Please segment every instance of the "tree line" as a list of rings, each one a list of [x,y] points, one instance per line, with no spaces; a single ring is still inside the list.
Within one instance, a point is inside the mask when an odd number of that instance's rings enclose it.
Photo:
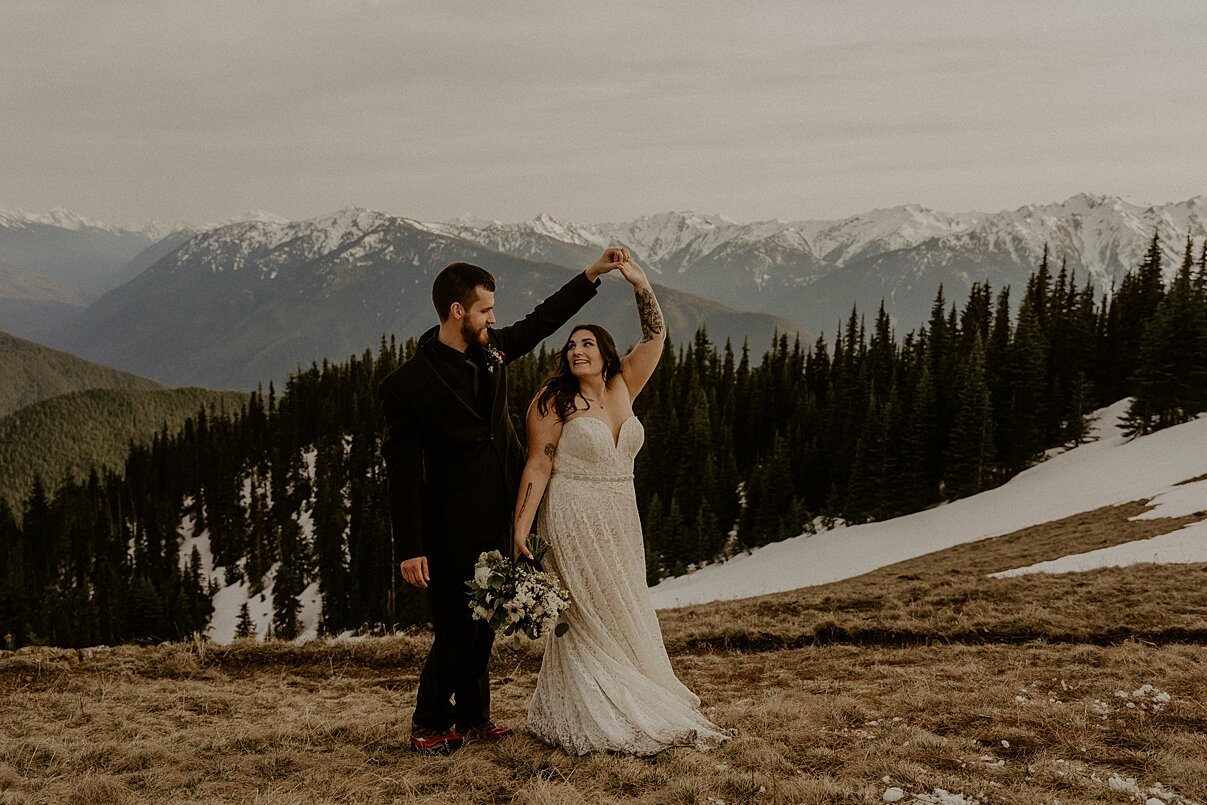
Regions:
[[[1131,436],[1187,421],[1207,408],[1207,241],[1196,256],[1190,239],[1171,283],[1165,287],[1160,244],[1155,234],[1140,264],[1106,295],[1096,295],[1088,277],[1080,284],[1063,263],[1054,270],[1047,250],[1014,306],[1008,286],[995,292],[986,284],[974,284],[962,307],[948,303],[940,286],[926,324],[898,339],[882,304],[870,322],[854,308],[831,341],[821,338],[807,348],[781,335],[755,364],[745,346],[737,356],[728,343],[719,353],[702,332],[676,356],[669,352],[638,404],[650,441],[638,460],[638,491],[647,539],[647,565],[651,582],[722,554],[766,544],[836,520],[855,523],[898,516],[997,486],[1040,459],[1048,449],[1085,440],[1089,413],[1130,395],[1124,430]]]
[[[704,329],[677,346],[668,341],[662,363],[635,406],[648,435],[634,470],[651,581],[833,521],[859,522],[896,516],[996,486],[1041,458],[1047,449],[1085,440],[1090,412],[1129,395],[1128,432],[1140,434],[1188,420],[1207,408],[1207,242],[1195,260],[1191,241],[1171,282],[1165,284],[1160,245],[1155,234],[1141,263],[1104,297],[1044,256],[1014,306],[1010,289],[975,284],[963,305],[950,304],[939,287],[928,322],[898,338],[883,305],[870,320],[853,308],[833,338],[806,345],[780,334],[756,361],[747,345],[713,345]],[[317,584],[325,634],[369,626],[400,627],[427,621],[423,596],[401,582],[392,551],[375,390],[381,379],[414,353],[415,343],[382,339],[379,347],[340,363],[325,362],[291,374],[281,391],[254,392],[236,413],[199,412],[175,432],[165,427],[146,446],[132,445],[121,472],[94,470],[84,482],[68,481],[52,492],[36,479],[18,513],[0,500],[0,635],[10,646],[39,643],[69,646],[179,638],[207,628],[216,589],[240,581],[272,596],[272,636],[296,637],[303,590]],[[526,405],[553,362],[545,347],[509,366],[513,419],[521,429]],[[200,552],[180,555],[184,538],[206,532],[217,577],[208,579]],[[253,631],[244,610],[239,633]]]

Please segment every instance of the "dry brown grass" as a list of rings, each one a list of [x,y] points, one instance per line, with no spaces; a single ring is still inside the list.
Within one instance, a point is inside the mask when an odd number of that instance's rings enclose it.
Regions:
[[[1168,533],[1207,518],[1207,511],[1187,517],[1132,521],[1128,519],[1146,510],[1144,502],[1134,502],[1081,514],[891,565],[851,580],[742,601],[684,608],[661,613],[664,630],[680,651],[719,649],[769,650],[774,648],[836,643],[875,645],[923,645],[935,642],[1018,642],[1035,641],[1111,644],[1133,637],[1153,642],[1207,642],[1207,565],[1178,565],[1108,568],[1088,573],[1057,576],[1039,574],[1003,579],[986,578],[990,573]]]
[[[465,747],[450,757],[421,757],[407,750],[407,731],[418,669],[429,641],[420,633],[361,642],[214,646],[203,643],[74,651],[34,650],[0,657],[0,803],[340,803],[443,802],[876,803],[890,783],[916,795],[942,788],[991,803],[1144,802],[1109,782],[1132,777],[1144,792],[1161,782],[1166,802],[1207,801],[1207,566],[1149,566],[1072,575],[989,580],[984,573],[1178,528],[1183,521],[1127,521],[1135,506],[1104,510],[901,564],[837,584],[760,599],[661,613],[676,670],[703,698],[714,721],[738,729],[737,738],[712,753],[673,749],[652,760],[606,755],[569,757],[521,733],[497,745]],[[520,727],[539,663],[538,650],[499,651],[494,662],[496,718]],[[1169,704],[1116,697],[1146,684],[1171,695]]]

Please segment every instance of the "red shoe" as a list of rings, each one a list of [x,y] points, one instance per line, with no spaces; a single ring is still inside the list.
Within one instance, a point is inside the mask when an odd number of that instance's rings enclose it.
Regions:
[[[410,742],[412,749],[429,754],[448,754],[459,748],[464,742],[464,736],[452,728],[437,730],[425,729],[413,725],[410,737]]]
[[[492,721],[488,721],[464,731],[463,739],[465,743],[478,742],[491,743],[502,739],[512,734],[513,730],[507,727],[497,725]]]

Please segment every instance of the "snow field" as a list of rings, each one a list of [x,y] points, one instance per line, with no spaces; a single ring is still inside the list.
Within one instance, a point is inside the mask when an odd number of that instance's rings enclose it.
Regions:
[[[1092,441],[1058,454],[1020,474],[1002,486],[974,496],[887,521],[840,527],[775,543],[661,583],[650,589],[655,606],[661,609],[768,594],[850,578],[904,560],[1103,507],[1141,499],[1151,499],[1154,507],[1140,517],[1171,517],[1207,509],[1207,479],[1183,483],[1207,474],[1207,416],[1136,439],[1124,439],[1119,424],[1129,401],[1123,400],[1097,412]],[[998,574],[1009,575],[1025,572],[1069,572],[1137,562],[1207,562],[1207,523],[1198,523],[1174,533]]]

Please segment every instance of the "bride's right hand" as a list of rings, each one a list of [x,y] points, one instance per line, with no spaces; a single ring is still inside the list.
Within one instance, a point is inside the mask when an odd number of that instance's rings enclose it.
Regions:
[[[645,272],[638,264],[631,260],[626,260],[620,264],[619,269],[623,277],[635,287],[642,287],[649,284],[647,276]]]
[[[527,545],[527,538],[517,533],[513,540],[513,559],[518,560],[521,555],[530,560],[534,558]]]

